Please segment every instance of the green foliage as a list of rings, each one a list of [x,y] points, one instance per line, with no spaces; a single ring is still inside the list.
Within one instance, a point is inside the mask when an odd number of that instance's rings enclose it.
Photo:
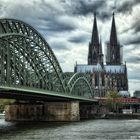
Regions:
[[[4,104],[5,105],[6,104],[15,102],[15,100],[13,99],[0,99],[0,104]]]
[[[5,105],[11,103],[15,102],[15,100],[13,99],[0,99],[0,113],[3,112]]]
[[[107,100],[106,98],[106,104],[109,108],[110,110],[114,112],[114,111],[118,112],[118,108],[122,106],[122,104],[120,100],[118,99],[123,98],[115,91],[108,91],[107,95],[106,96]]]

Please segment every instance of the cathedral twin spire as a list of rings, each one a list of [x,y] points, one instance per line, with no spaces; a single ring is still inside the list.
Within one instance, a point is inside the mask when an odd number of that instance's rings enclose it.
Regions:
[[[91,42],[97,44],[95,45],[99,45],[98,31],[96,17],[96,12],[94,15],[94,22],[93,26],[92,37]]]
[[[88,62],[88,65],[96,65],[98,63],[103,64],[103,58],[102,49],[102,45],[101,40],[99,43],[98,31],[96,17],[96,12],[94,15],[94,19],[92,35],[91,42],[89,44]],[[117,39],[117,35],[115,21],[114,13],[113,12],[112,24],[111,29],[110,40],[107,46],[107,53],[106,64],[113,65],[117,65],[121,64],[120,51],[120,46]]]
[[[110,44],[114,45],[112,44],[118,44],[117,38],[117,34],[116,30],[115,19],[114,14],[113,12],[112,24],[111,29],[110,40]]]
[[[103,56],[102,52],[102,48],[101,41],[99,44],[99,40],[98,31],[96,17],[96,12],[94,15],[94,20],[92,34],[91,42],[89,44],[89,48],[88,61],[88,65],[93,65],[99,63],[103,63],[102,56]]]
[[[121,57],[122,57],[120,53],[120,50],[121,46],[118,41],[117,39],[117,35],[115,21],[114,13],[113,12],[112,24],[110,37],[110,41],[107,45],[107,54],[106,61],[107,65],[120,65],[121,63]]]

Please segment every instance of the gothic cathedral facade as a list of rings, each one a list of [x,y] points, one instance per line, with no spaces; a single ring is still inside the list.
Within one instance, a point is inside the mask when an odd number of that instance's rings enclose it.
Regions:
[[[95,96],[98,97],[104,97],[107,91],[113,90],[120,91],[128,91],[128,87],[127,68],[126,64],[127,63],[123,64],[122,59],[122,46],[119,42],[117,36],[115,21],[114,13],[113,12],[112,23],[111,28],[110,39],[107,44],[106,55],[106,61],[104,64],[104,55],[102,51],[102,44],[101,40],[99,41],[98,31],[96,17],[96,13],[94,16],[94,20],[92,33],[91,42],[89,43],[88,60],[88,64],[76,64],[75,68],[75,72],[85,73],[89,73],[91,76],[92,81],[92,85],[95,90]]]

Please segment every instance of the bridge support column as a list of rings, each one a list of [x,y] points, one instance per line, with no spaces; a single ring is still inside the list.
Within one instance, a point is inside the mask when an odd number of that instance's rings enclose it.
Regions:
[[[5,110],[5,120],[8,121],[78,121],[80,120],[79,113],[79,102],[47,102],[49,103],[41,104],[28,104],[18,103],[6,105]]]
[[[45,105],[46,120],[48,121],[78,121],[80,120],[79,111],[79,102],[50,102],[46,104]]]
[[[13,103],[15,104],[10,104],[5,106],[5,120],[8,121],[39,121],[43,120],[44,112],[43,105],[41,104],[33,104]]]
[[[91,104],[81,103],[80,106],[80,119],[92,119],[96,117],[97,115],[98,110],[97,109],[97,105],[93,104]]]

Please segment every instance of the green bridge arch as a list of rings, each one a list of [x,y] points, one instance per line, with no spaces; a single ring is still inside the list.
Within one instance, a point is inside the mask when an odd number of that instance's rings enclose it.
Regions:
[[[13,19],[0,19],[0,85],[2,86],[6,86],[29,87],[38,88],[40,89],[54,91],[72,95],[82,96],[86,98],[91,98],[93,94],[93,91],[88,80],[83,75],[77,74],[66,76],[63,72],[56,57],[55,56],[52,50],[46,41],[38,31],[28,24],[22,21],[17,20]],[[77,89],[81,84],[83,85],[85,94],[80,94]]]

